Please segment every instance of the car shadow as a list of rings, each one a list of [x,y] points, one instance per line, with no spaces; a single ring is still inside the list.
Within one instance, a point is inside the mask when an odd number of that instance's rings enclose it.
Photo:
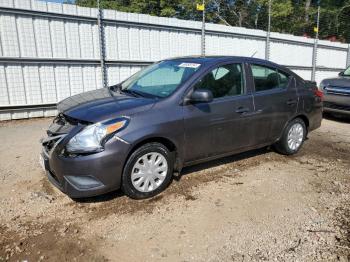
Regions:
[[[183,177],[202,170],[216,167],[218,166],[227,164],[242,160],[251,158],[268,153],[274,151],[269,147],[265,147],[263,148],[257,149],[237,154],[217,159],[187,167],[183,168],[179,174],[175,174],[173,178],[174,180],[179,181]],[[120,190],[116,190],[102,195],[92,197],[84,198],[72,199],[78,203],[90,203],[105,202],[120,198],[126,195]]]
[[[328,113],[324,112],[323,114],[323,118],[328,120],[335,121],[343,123],[347,123],[350,124],[350,116],[344,115],[333,113]]]
[[[218,166],[223,165],[250,158],[265,154],[270,152],[273,150],[269,147],[263,147],[265,148],[256,149],[249,151],[220,158],[191,166],[186,167],[182,170],[180,174],[173,179],[177,180],[181,180],[181,177],[200,171],[206,169],[213,168]]]

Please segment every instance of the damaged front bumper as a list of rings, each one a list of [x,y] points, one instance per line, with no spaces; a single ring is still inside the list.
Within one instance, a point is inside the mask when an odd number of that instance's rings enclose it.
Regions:
[[[91,197],[119,189],[121,182],[121,177],[125,160],[129,150],[130,145],[119,140],[112,138],[106,143],[103,151],[90,154],[68,156],[62,153],[68,141],[82,128],[78,126],[70,129],[68,134],[57,134],[55,124],[48,129],[48,137],[41,140],[42,148],[41,157],[43,167],[48,178],[51,183],[64,193],[73,198]]]

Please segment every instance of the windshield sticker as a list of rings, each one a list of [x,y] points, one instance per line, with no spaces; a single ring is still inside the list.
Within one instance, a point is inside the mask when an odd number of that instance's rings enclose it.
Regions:
[[[180,67],[191,68],[197,68],[202,64],[192,63],[182,63],[178,66]]]

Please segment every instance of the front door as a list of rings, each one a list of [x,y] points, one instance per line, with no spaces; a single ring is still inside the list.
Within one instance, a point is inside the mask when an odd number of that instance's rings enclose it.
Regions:
[[[191,162],[234,151],[245,146],[249,142],[250,136],[250,130],[248,124],[249,113],[254,111],[252,95],[246,92],[244,73],[242,64],[227,64],[218,66],[207,74],[194,85],[193,89],[209,89],[213,94],[214,100],[209,103],[204,103],[188,104],[183,107],[185,134],[185,162]]]

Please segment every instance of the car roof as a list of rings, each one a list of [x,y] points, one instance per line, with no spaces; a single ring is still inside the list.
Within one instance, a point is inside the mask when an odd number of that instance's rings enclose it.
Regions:
[[[234,56],[214,56],[210,55],[212,56],[188,56],[176,57],[165,59],[168,60],[185,60],[189,62],[208,63],[215,63],[220,62],[231,61],[233,60],[239,62],[239,61],[244,62],[256,62],[278,66],[280,66],[272,62],[262,59],[252,57]]]
[[[177,60],[181,61],[186,62],[198,63],[208,65],[214,64],[222,62],[231,62],[229,61],[241,63],[243,62],[252,63],[264,64],[262,65],[270,66],[275,68],[279,68],[296,76],[296,74],[284,66],[275,63],[267,60],[252,57],[234,56],[214,56],[210,55],[212,56],[188,56],[176,57],[165,59],[166,60],[173,60],[171,61]]]

